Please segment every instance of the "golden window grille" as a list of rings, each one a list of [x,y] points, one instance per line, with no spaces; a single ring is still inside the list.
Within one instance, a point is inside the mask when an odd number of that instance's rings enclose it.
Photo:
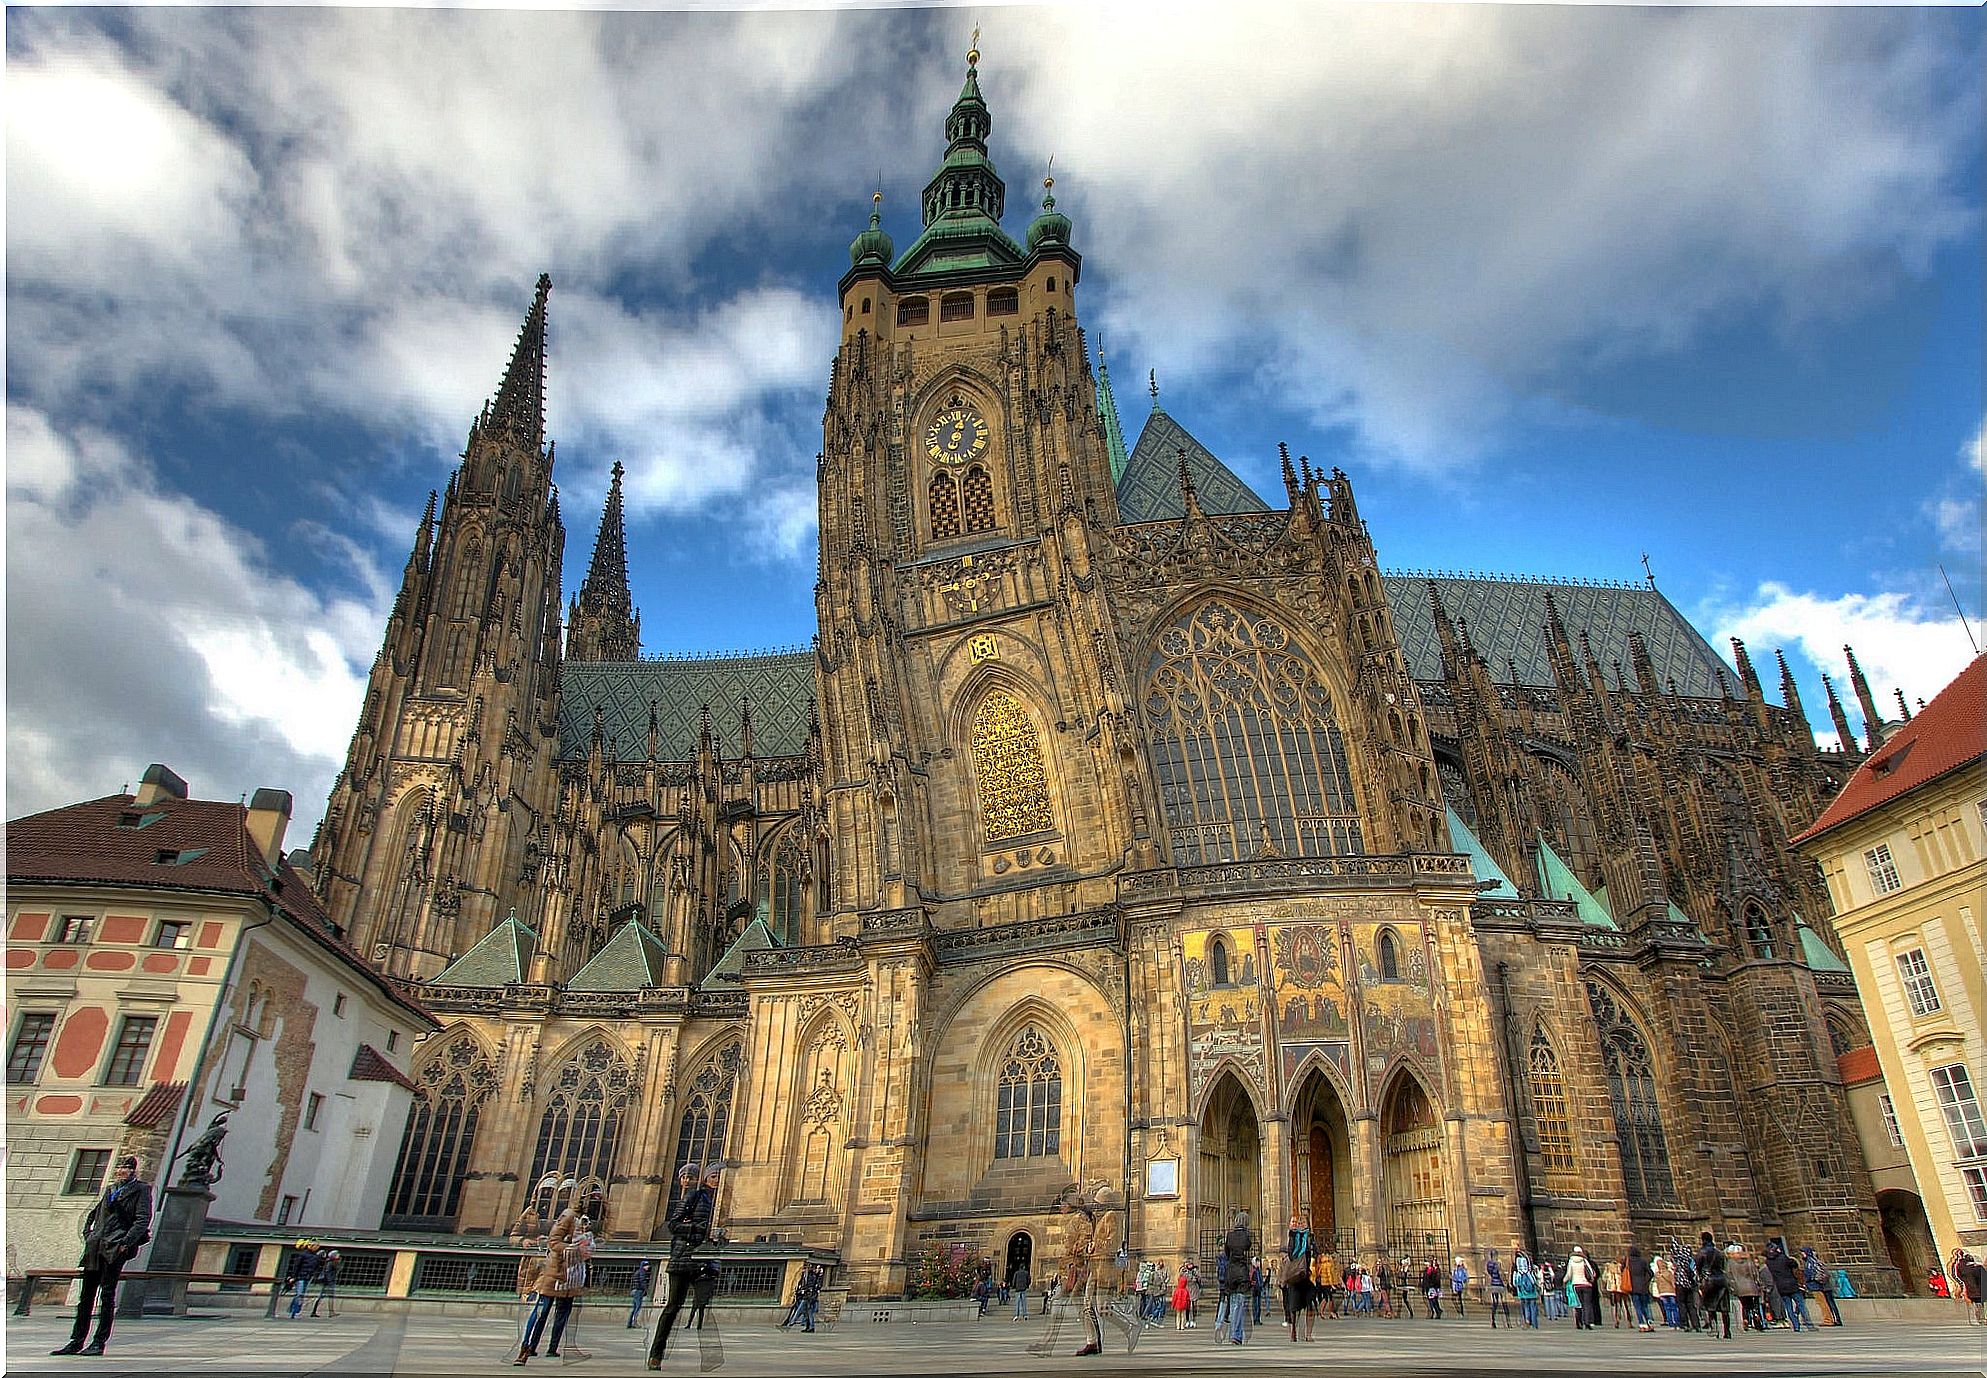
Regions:
[[[990,844],[1052,830],[1054,825],[1043,754],[1037,732],[1022,705],[1008,691],[996,689],[987,694],[975,714],[971,734],[971,753],[980,801],[984,841]]]

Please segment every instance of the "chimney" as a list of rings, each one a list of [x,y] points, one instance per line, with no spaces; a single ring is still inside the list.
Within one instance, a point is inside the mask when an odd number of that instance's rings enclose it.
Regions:
[[[283,860],[282,846],[286,829],[292,813],[292,795],[287,791],[265,788],[257,790],[251,798],[246,815],[246,826],[271,871],[278,871]]]
[[[168,767],[162,764],[155,763],[148,766],[142,776],[139,788],[134,797],[134,807],[146,807],[165,797],[184,801],[188,796],[188,788],[184,780]]]

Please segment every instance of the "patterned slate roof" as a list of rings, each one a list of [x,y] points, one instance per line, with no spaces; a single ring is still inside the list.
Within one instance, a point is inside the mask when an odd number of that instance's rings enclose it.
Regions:
[[[433,979],[433,985],[493,988],[524,981],[529,964],[538,944],[537,934],[512,913]]]
[[[578,991],[630,992],[664,984],[665,962],[669,954],[668,947],[638,920],[630,920],[621,926],[567,983],[567,989]]]
[[[754,730],[754,753],[761,757],[799,755],[806,750],[809,714],[815,696],[813,652],[795,652],[632,662],[566,663],[561,672],[560,713],[560,755],[563,760],[584,757],[589,749],[596,710],[600,711],[610,759],[639,760],[646,756],[650,706],[654,705],[659,736],[658,760],[685,761],[695,758],[703,708],[708,705],[721,753],[733,759],[740,755],[740,700],[749,698]]]
[[[1646,585],[1579,583],[1539,579],[1449,575],[1389,574],[1384,582],[1411,676],[1424,682],[1441,679],[1440,646],[1426,594],[1431,576],[1452,619],[1467,621],[1471,640],[1485,660],[1494,681],[1509,684],[1514,663],[1519,684],[1551,687],[1554,683],[1542,629],[1546,623],[1545,595],[1550,590],[1570,637],[1585,631],[1604,670],[1617,661],[1630,667],[1629,633],[1642,634],[1662,688],[1673,678],[1682,695],[1721,698],[1720,657],[1657,589]],[[1264,501],[1166,412],[1155,406],[1119,481],[1117,493],[1121,524],[1178,519],[1184,511],[1179,489],[1177,450],[1185,449],[1201,509],[1213,514],[1269,511]]]
[[[1515,663],[1518,684],[1549,686],[1555,684],[1542,630],[1547,621],[1545,598],[1549,591],[1571,638],[1587,631],[1596,658],[1611,678],[1614,661],[1631,668],[1629,633],[1638,631],[1646,642],[1661,688],[1672,678],[1683,695],[1715,698],[1724,695],[1718,677],[1723,664],[1708,644],[1657,589],[1644,585],[1569,583],[1530,579],[1392,573],[1383,580],[1411,676],[1423,681],[1441,678],[1440,646],[1426,592],[1433,581],[1452,621],[1467,622],[1469,637],[1497,683],[1511,683],[1510,663]]]
[[[1155,404],[1124,467],[1116,489],[1121,524],[1180,519],[1184,511],[1178,478],[1179,452],[1184,449],[1200,507],[1208,514],[1262,512],[1270,509],[1254,491],[1162,409]]]

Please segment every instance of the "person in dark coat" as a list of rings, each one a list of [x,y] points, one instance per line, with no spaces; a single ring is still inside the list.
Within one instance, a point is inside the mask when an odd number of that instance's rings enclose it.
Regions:
[[[81,1291],[69,1341],[52,1354],[102,1356],[112,1327],[116,1289],[123,1268],[150,1237],[152,1194],[150,1185],[138,1178],[138,1159],[134,1156],[119,1158],[109,1187],[84,1220],[85,1243],[78,1265],[82,1272]],[[94,1338],[85,1343],[94,1311],[97,1320]]]
[[[1780,1299],[1780,1308],[1794,1332],[1814,1328],[1813,1319],[1807,1314],[1799,1273],[1792,1260],[1777,1241],[1768,1243],[1765,1258],[1765,1270],[1772,1289]]]
[[[1653,1278],[1653,1270],[1650,1261],[1643,1255],[1639,1245],[1631,1245],[1627,1254],[1626,1269],[1630,1300],[1634,1311],[1638,1332],[1652,1332],[1650,1301]]]
[[[668,1298],[654,1330],[646,1361],[648,1369],[659,1369],[664,1357],[669,1334],[700,1273],[701,1262],[694,1254],[711,1237],[715,1210],[717,1181],[723,1165],[713,1162],[700,1184],[696,1164],[680,1164],[677,1174],[682,1196],[665,1221],[671,1235],[669,1256],[665,1268],[668,1279]]]
[[[627,1328],[636,1328],[639,1323],[640,1313],[646,1301],[651,1279],[651,1262],[647,1259],[641,1259],[638,1264],[631,1280],[631,1307],[628,1320],[626,1324]]]
[[[1715,1334],[1721,1321],[1724,1339],[1731,1339],[1730,1295],[1726,1255],[1717,1246],[1710,1232],[1706,1231],[1701,1234],[1700,1248],[1693,1262],[1698,1284],[1699,1307],[1707,1328]]]

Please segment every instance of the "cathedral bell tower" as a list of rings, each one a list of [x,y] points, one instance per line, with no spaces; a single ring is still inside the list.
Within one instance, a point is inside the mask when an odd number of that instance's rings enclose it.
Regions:
[[[820,467],[820,672],[826,780],[863,783],[830,792],[831,833],[866,841],[838,862],[835,907],[853,924],[853,910],[928,905],[940,926],[997,922],[1109,899],[1104,874],[1130,846],[1128,812],[1109,788],[1104,723],[1122,710],[1115,686],[1124,682],[1093,567],[1115,509],[1109,455],[1074,299],[1082,262],[1046,178],[1043,208],[1019,244],[1001,226],[1006,188],[987,151],[993,120],[980,88],[976,48],[945,124],[945,155],[921,194],[922,231],[900,255],[882,224],[882,190],[838,288],[845,323],[831,384]]]
[[[541,277],[501,385],[475,421],[438,507],[431,493],[371,675],[357,728],[313,847],[315,885],[326,907],[357,950],[392,975],[429,977],[518,905],[535,870],[553,787],[560,629],[559,602],[564,537],[543,420],[548,277]]]

